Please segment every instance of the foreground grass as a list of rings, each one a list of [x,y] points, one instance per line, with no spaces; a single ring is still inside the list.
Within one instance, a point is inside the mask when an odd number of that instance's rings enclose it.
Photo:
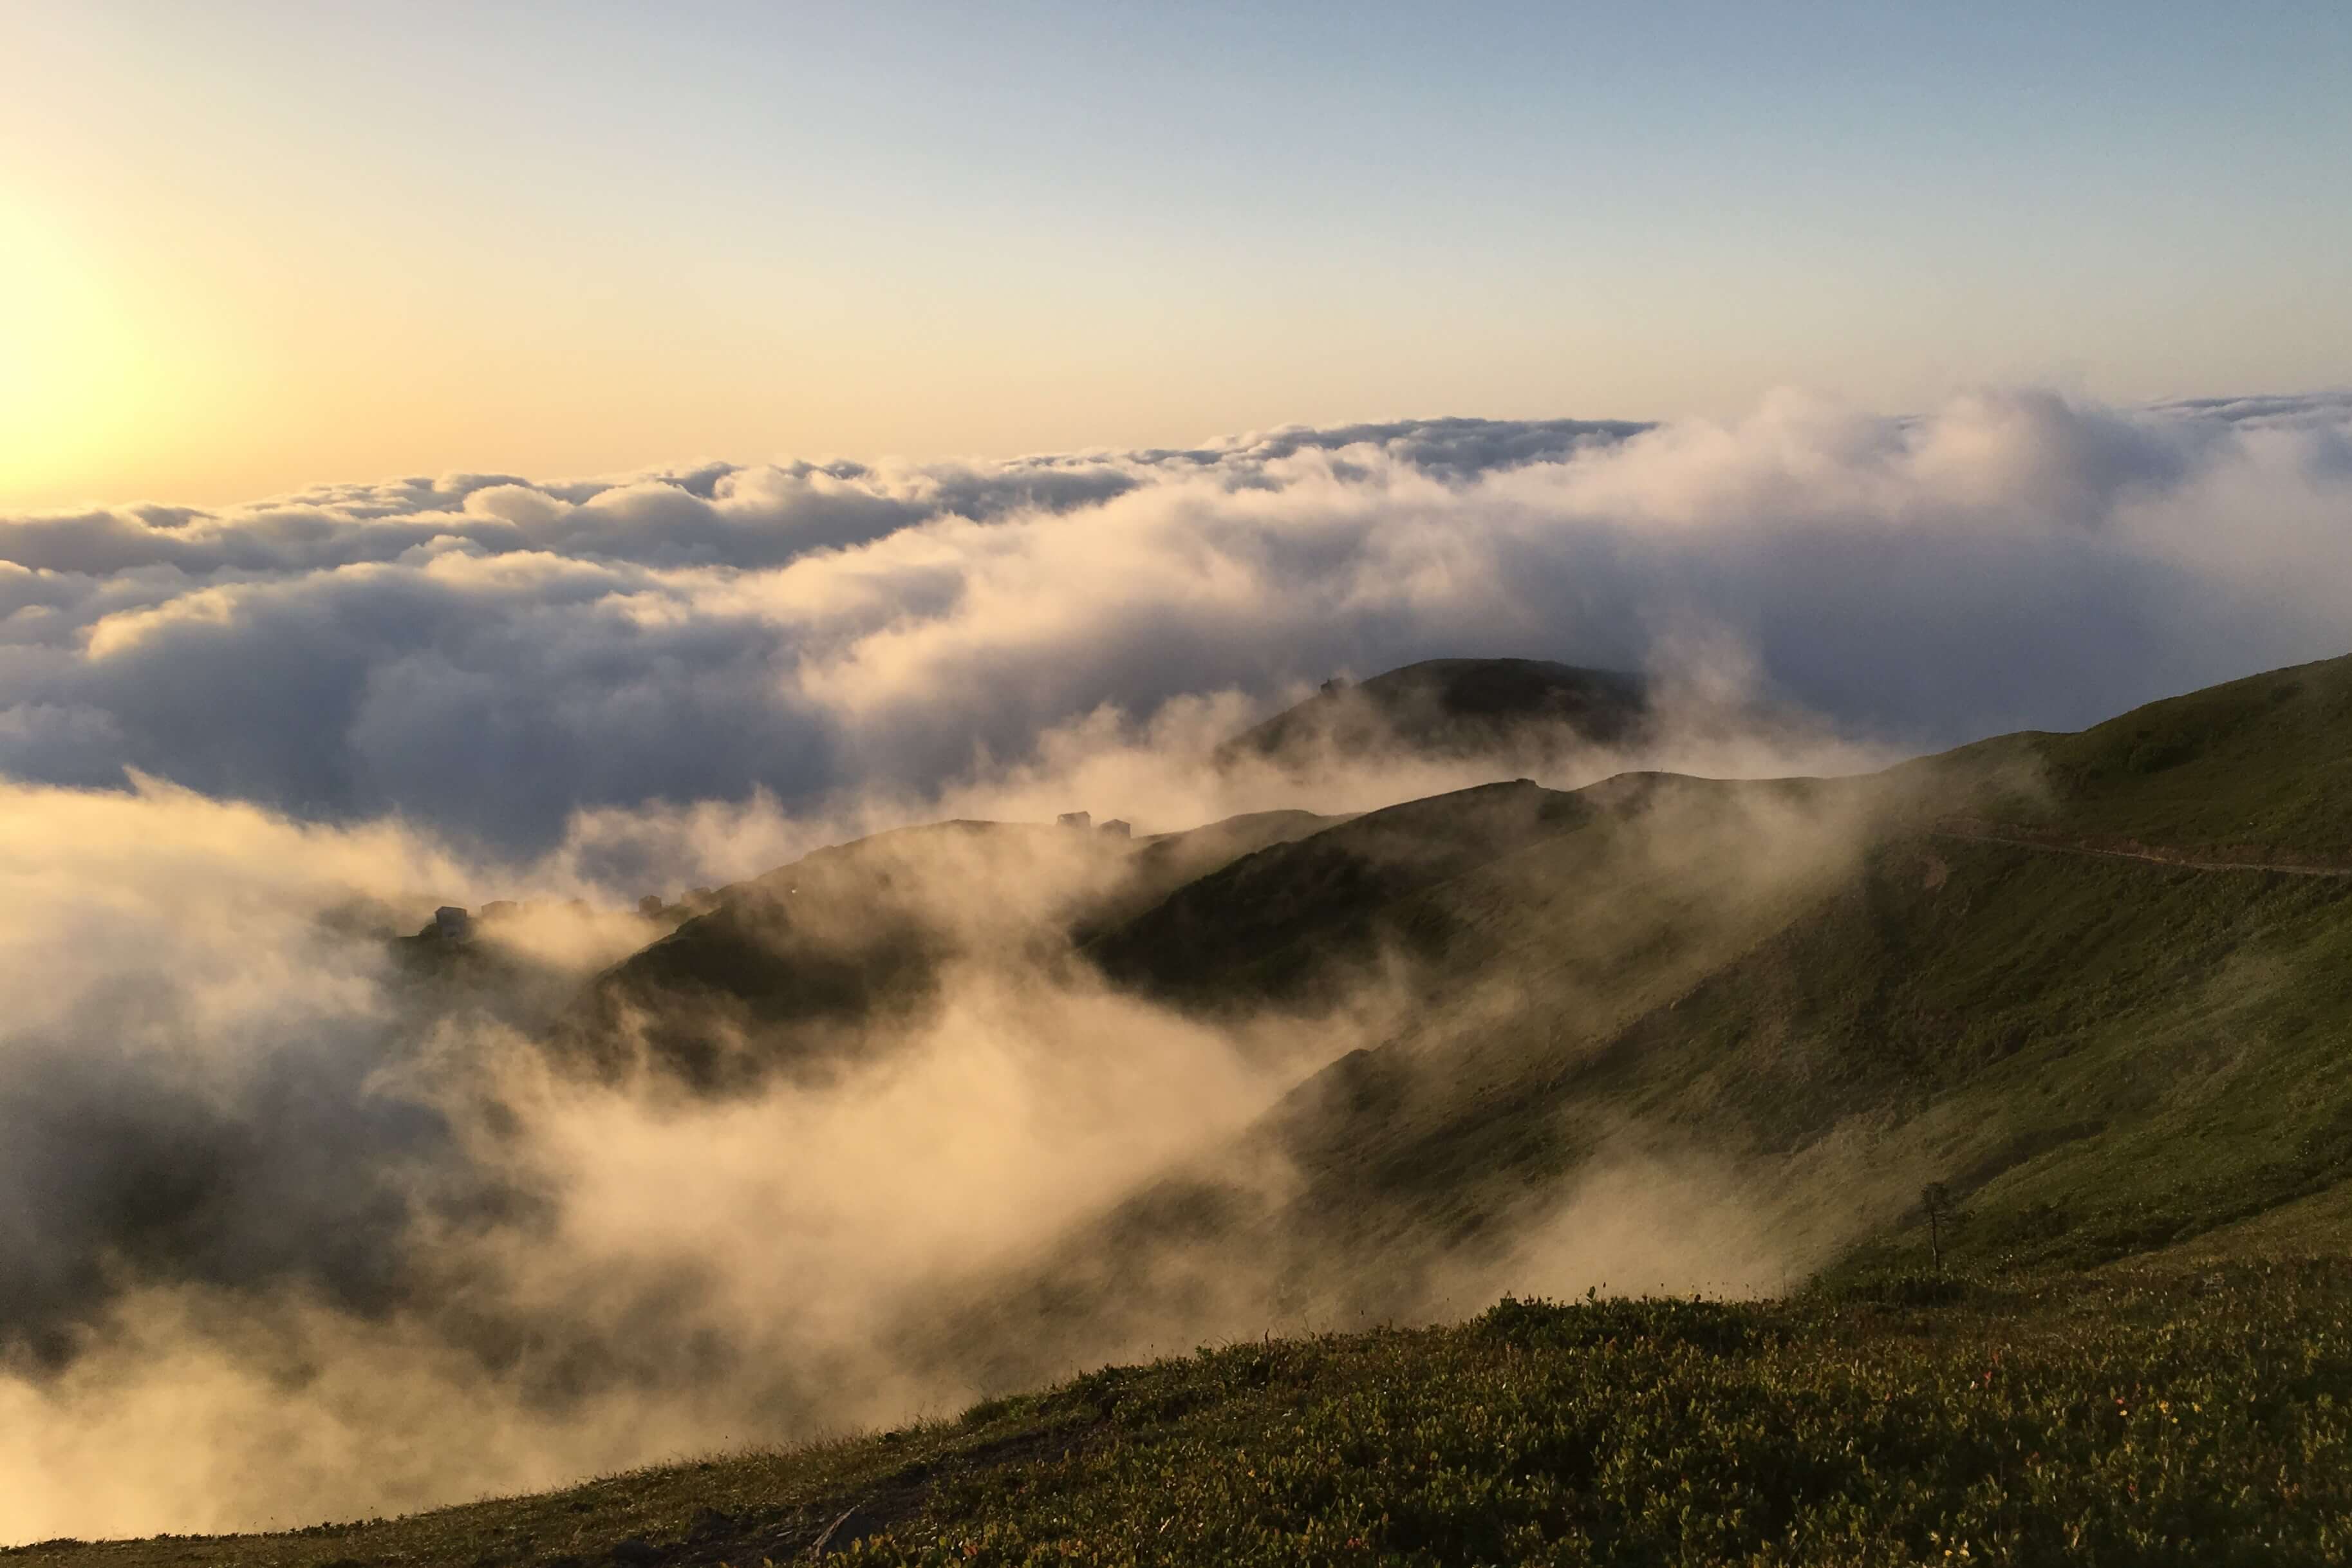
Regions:
[[[10,1556],[29,1564],[755,1563],[821,1552],[871,1563],[2317,1563],[2352,1558],[2352,1262],[2335,1260],[2158,1268],[1948,1289],[1912,1275],[1753,1305],[1696,1301],[1504,1302],[1464,1326],[1247,1343],[1145,1366],[1106,1368],[1042,1394],[980,1405],[961,1420],[781,1455],[712,1461],[606,1479],[568,1492],[282,1535],[35,1547]]]

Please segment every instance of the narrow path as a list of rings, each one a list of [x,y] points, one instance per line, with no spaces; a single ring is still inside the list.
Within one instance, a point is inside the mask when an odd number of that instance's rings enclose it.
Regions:
[[[1928,828],[1929,837],[1996,844],[2049,852],[2137,861],[2164,867],[2207,871],[2251,871],[2326,878],[2352,878],[2352,867],[2198,858],[2179,852],[2155,849],[2135,850],[2099,847],[2079,841],[2049,839],[2002,832],[1987,826],[1947,821]]]

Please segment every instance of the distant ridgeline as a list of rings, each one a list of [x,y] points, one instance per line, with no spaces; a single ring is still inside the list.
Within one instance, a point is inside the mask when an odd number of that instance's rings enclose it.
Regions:
[[[982,1405],[965,1420],[875,1437],[861,1479],[819,1479],[785,1510],[766,1489],[650,1520],[625,1478],[569,1501],[543,1540],[609,1542],[609,1561],[778,1561],[898,1525],[979,1561],[1026,1561],[1009,1518],[1061,1541],[1077,1507],[1135,1507],[1102,1540],[1158,1540],[1178,1495],[1234,1534],[1192,1539],[1192,1562],[1250,1556],[1271,1503],[1232,1504],[1287,1476],[1294,1522],[1320,1531],[1362,1489],[1355,1542],[1447,1542],[1527,1497],[1528,1453],[1570,1454],[1584,1477],[1481,1554],[1515,1562],[1536,1534],[1591,1521],[1639,1545],[1629,1521],[1656,1501],[1660,1562],[1771,1557],[1803,1506],[1840,1562],[1863,1527],[1917,1557],[1964,1515],[2021,1561],[2343,1561],[2345,1303],[2352,1279],[2352,658],[2154,702],[2082,732],[2006,735],[1859,777],[1738,781],[1628,773],[1577,791],[1496,782],[1343,818],[1274,810],[1161,836],[1066,823],[936,823],[834,847],[679,909],[671,930],[585,986],[514,957],[495,909],[473,942],[405,937],[418,1004],[503,1007],[578,1074],[650,1074],[702,1099],[845,1074],[919,1037],[968,974],[1034,1007],[1024,1046],[1091,1064],[1134,1048],[1147,1002],[1206,1047],[1249,1051],[1289,1086],[1253,1121],[1007,1259],[939,1277],[872,1326],[910,1386],[1026,1388],[1149,1347],[1224,1339],[1229,1350]],[[1444,660],[1329,693],[1234,742],[1265,755],[1407,742],[1476,747],[1527,718],[1592,739],[1640,733],[1643,689],[1628,677],[1499,660]],[[1780,1304],[1503,1301],[1466,1329],[1274,1342],[1265,1330],[1467,1318],[1499,1294],[1790,1294]],[[479,1515],[502,1531],[415,1561],[520,1561],[506,1502],[423,1517],[421,1531]],[[280,1557],[233,1544],[213,1561],[394,1561],[383,1542],[347,1554],[307,1534]],[[1735,1506],[1700,1539],[1683,1494],[1696,1452]],[[981,1454],[1064,1468],[1056,1484],[981,1480]],[[1107,1422],[1156,1432],[1193,1422],[1190,1451],[1102,1440]],[[0,1289],[0,1328],[39,1326],[40,1297]],[[950,1437],[977,1447],[914,1482]],[[1464,1367],[1492,1378],[1494,1395],[1461,1400]],[[1436,1406],[1459,1409],[1455,1439],[1429,1436]],[[184,1540],[121,1561],[189,1561]],[[1507,1421],[1568,1422],[1537,1442]],[[1423,1413],[1396,1403],[1418,1374]]]
[[[1845,1259],[1927,1258],[1918,1193],[1937,1182],[1970,1220],[1944,1249],[1971,1258],[2072,1266],[2291,1221],[2305,1206],[2352,1196],[2352,660],[2282,671],[2144,708],[2076,735],[2009,735],[1860,778],[1736,782],[1641,773],[1565,793],[1518,781],[1454,792],[1345,819],[1277,811],[1160,836],[961,821],[838,846],[718,894],[709,908],[598,977],[548,1036],[551,1050],[592,1072],[651,1068],[704,1094],[745,1093],[775,1078],[835,1073],[898,1045],[941,1004],[945,974],[979,963],[1062,984],[1113,986],[1208,1020],[1326,1019],[1331,1057],[1243,1141],[1297,1173],[1282,1193],[1232,1186],[1213,1159],[1114,1207],[1034,1278],[999,1280],[960,1343],[986,1345],[1008,1381],[1047,1371],[1023,1347],[1087,1341],[988,1331],[1029,1311],[1062,1315],[1118,1343],[1121,1286],[1238,1248],[1330,1321],[1421,1310],[1432,1281],[1504,1247],[1529,1213],[1647,1139],[1734,1175],[1742,1232],[1791,1277]],[[1392,743],[1475,746],[1535,721],[1599,741],[1638,734],[1645,711],[1638,680],[1566,666],[1465,660],[1420,665],[1316,699],[1231,742],[1263,754]]]
[[[1221,766],[1259,757],[1293,769],[1403,752],[1450,758],[1502,755],[1532,761],[1595,745],[1622,745],[1638,740],[1650,713],[1646,682],[1637,675],[1538,660],[1443,658],[1419,662],[1357,683],[1328,680],[1318,694],[1226,742],[1215,754]]]

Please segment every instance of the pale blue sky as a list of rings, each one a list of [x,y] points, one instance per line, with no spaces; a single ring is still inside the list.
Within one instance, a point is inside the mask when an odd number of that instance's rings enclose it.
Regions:
[[[2352,379],[2352,5],[1654,4],[1633,7],[284,4],[0,0],[14,65],[0,68],[0,201],[22,262],[0,314],[18,350],[0,504],[137,493],[209,500],[325,479],[460,466],[577,472],[709,454],[987,452],[1176,442],[1268,424],[1419,415],[1734,416],[1782,384],[1904,409],[1981,382],[2044,381],[2110,399],[2336,385]]]

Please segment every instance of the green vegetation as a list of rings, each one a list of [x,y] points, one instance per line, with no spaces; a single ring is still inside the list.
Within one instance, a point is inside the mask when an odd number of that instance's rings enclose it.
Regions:
[[[1605,797],[1591,814],[1559,813],[1481,863],[1348,915],[1355,928],[1409,932],[1430,980],[1416,1018],[1388,1044],[1336,1069],[1318,1121],[1291,1139],[1308,1169],[1304,1210],[1345,1216],[1349,1245],[1395,1247],[1416,1226],[1471,1234],[1506,1225],[1532,1193],[1571,1178],[1614,1126],[1729,1158],[1802,1236],[1800,1252],[1844,1270],[1929,1267],[1935,1245],[1918,1194],[1939,1184],[1969,1223],[1944,1239],[1964,1268],[2090,1268],[2291,1208],[2352,1178],[2352,878],[2207,869],[2066,852],[2057,844],[2124,841],[2326,865],[2352,837],[2352,660],[2336,660],[2156,704],[2077,736],[2015,737],[1895,771],[1890,784],[1969,779],[1991,751],[2034,755],[2032,821],[2053,847],[1992,843],[1948,833],[1906,804],[1855,828],[1853,800],[1784,785],[1673,784]],[[1170,906],[1360,837],[1387,812],[1241,864],[1181,893]],[[1277,952],[1338,949],[1328,916],[1302,921]],[[2337,1250],[2349,1232],[2305,1226],[2313,1250]],[[1281,907],[1264,887],[1233,925]],[[1459,1021],[1497,991],[1517,1005]],[[1199,910],[1193,926],[1221,930],[1218,911]]]
[[[2352,865],[2352,658],[2338,658],[2266,673],[2147,705],[2075,734],[2002,737],[1952,755],[1979,761],[2024,756],[2040,764],[2040,788],[2017,794],[2000,815],[2022,823],[2058,823],[2073,833],[2189,850],[2252,851],[2254,855]]]
[[[2352,1060],[2344,1050],[2352,996],[2352,881],[2257,872],[2209,873],[1964,843],[1899,846],[1875,856],[1860,882],[1706,982],[1668,1016],[1650,1018],[1568,1087],[1765,1153],[1800,1151],[1861,1120],[1883,1129],[1875,1156],[1948,1186],[1974,1221],[1947,1244],[1976,1264],[2089,1267],[2190,1237],[2319,1191],[2352,1175]],[[1928,1228],[1916,1220],[1881,1233],[1868,1254],[1927,1260]]]
[[[1105,1368],[1035,1395],[990,1402],[950,1422],[783,1455],[715,1461],[615,1478],[562,1493],[289,1535],[31,1548],[16,1561],[91,1568],[173,1563],[758,1563],[799,1556],[821,1537],[853,1562],[963,1563],[2222,1563],[2339,1561],[2352,1550],[2352,1264],[2337,1261],[2140,1268],[2123,1275],[1964,1283],[1885,1277],[1770,1302],[1507,1300],[1461,1326],[1241,1343],[1143,1366]]]
[[[1255,851],[1316,833],[1336,820],[1300,811],[1269,811],[1143,839],[1028,825],[957,821],[898,829],[826,848],[721,892],[713,908],[597,975],[550,1033],[558,1056],[611,1070],[641,1060],[713,1095],[751,1089],[775,1074],[820,1074],[887,1047],[892,1027],[936,1002],[942,972],[955,963],[989,959],[1031,965],[1071,942],[1151,909],[1176,889]]]
[[[1580,796],[1520,782],[1486,785],[1370,813],[1303,838],[1248,855],[1171,892],[1161,902],[1090,944],[1088,954],[1111,978],[1153,994],[1212,1008],[1260,1005],[1272,999],[1294,1002],[1348,984],[1350,964],[1372,960],[1384,943],[1402,938],[1432,958],[1425,921],[1395,918],[1400,904],[1428,889],[1511,857],[1591,818],[1592,810]]]
[[[1215,754],[1222,766],[1255,757],[1297,768],[1338,759],[1363,760],[1401,752],[1440,756],[1543,756],[1586,742],[1621,742],[1638,731],[1649,717],[1649,696],[1643,679],[1622,672],[1517,658],[1437,658],[1397,668],[1354,685],[1333,681],[1321,693],[1227,741]]]
[[[1318,827],[1314,819],[1240,819],[1096,899],[1071,924],[1103,973],[1201,1013],[1388,989],[1399,1023],[1297,1089],[1250,1135],[1297,1175],[1278,1210],[1203,1162],[1083,1228],[1030,1274],[929,1309],[958,1344],[1013,1342],[984,1386],[1045,1381],[1070,1343],[1113,1342],[1122,1297],[1182,1287],[1172,1260],[1246,1256],[1320,1321],[1360,1322],[1428,1311],[1424,1279],[1474,1258],[1574,1183],[1620,1129],[1715,1160],[1808,1285],[1777,1300],[1505,1301],[1463,1325],[1243,1343],[1143,1367],[1111,1367],[942,1423],[815,1448],[621,1476],[568,1492],[292,1535],[33,1549],[30,1563],[778,1563],[818,1547],[875,1563],[2315,1563],[2352,1558],[2352,878],[2262,868],[2352,866],[2352,660],[2336,660],[2155,704],[2075,736],[2011,736],[1859,782],[1735,784],[1642,777],[1570,795],[1502,784]],[[638,960],[750,1005],[774,963],[772,931],[727,947],[715,922]],[[872,905],[872,847],[792,873],[842,905]],[[859,975],[882,973],[906,922],[877,922],[853,954]],[[792,995],[831,1005],[810,938]]]

